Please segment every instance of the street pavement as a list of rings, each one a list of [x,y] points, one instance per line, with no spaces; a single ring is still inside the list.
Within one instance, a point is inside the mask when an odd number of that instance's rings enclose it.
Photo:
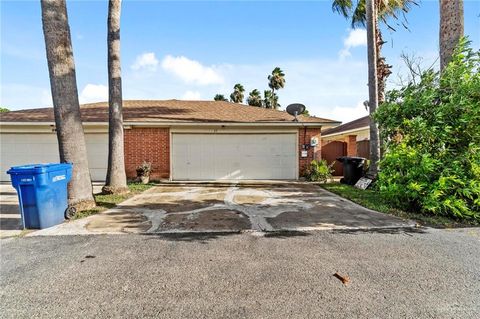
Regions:
[[[397,229],[337,230],[309,232],[250,233],[236,234],[104,235],[19,237],[0,240],[0,318],[269,318],[477,318],[480,311],[480,228],[449,230],[414,228]],[[332,275],[336,272],[349,281],[345,284]]]

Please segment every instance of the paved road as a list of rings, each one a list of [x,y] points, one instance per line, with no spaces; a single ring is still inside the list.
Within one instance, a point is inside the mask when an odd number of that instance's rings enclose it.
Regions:
[[[164,237],[153,235],[104,235],[13,238],[0,240],[1,250],[0,272],[1,276],[0,318],[25,318],[40,317],[74,318],[145,317],[168,318],[366,318],[477,318],[480,311],[480,228],[460,230],[379,230],[372,232],[323,231],[314,233],[295,233],[266,237],[249,234],[207,237]],[[350,283],[345,286],[333,275],[336,271],[350,277]]]

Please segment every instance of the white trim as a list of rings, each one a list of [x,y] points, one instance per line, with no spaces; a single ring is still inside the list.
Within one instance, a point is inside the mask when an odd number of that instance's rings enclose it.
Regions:
[[[349,130],[338,132],[330,134],[322,134],[321,137],[322,138],[330,137],[340,135],[348,135],[348,133],[352,133],[358,131],[368,130],[369,128],[369,126],[364,126],[366,127],[362,127]]]

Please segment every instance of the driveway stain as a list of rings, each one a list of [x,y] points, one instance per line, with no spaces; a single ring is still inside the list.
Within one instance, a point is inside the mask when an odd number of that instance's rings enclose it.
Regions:
[[[248,230],[263,232],[286,231],[300,231],[320,229],[360,229],[390,227],[412,227],[412,222],[369,210],[324,190],[316,185],[296,182],[288,183],[272,183],[267,185],[243,184],[241,182],[222,185],[172,184],[155,187],[126,201],[106,212],[88,217],[87,221],[74,221],[57,226],[60,230],[49,230],[47,234],[94,233],[146,233],[191,232],[234,232]],[[41,236],[41,231],[36,233]]]

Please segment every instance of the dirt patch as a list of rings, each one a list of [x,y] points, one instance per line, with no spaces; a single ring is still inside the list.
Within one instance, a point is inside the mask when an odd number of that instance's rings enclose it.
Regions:
[[[212,206],[216,204],[224,204],[224,201],[214,200],[197,201],[187,200],[179,200],[179,201],[168,203],[147,203],[140,206],[150,210],[163,210],[168,213],[173,213],[186,212]]]
[[[114,212],[106,214],[100,214],[96,216],[93,220],[86,225],[86,229],[90,231],[97,232],[116,232],[139,233],[145,232],[151,228],[151,222],[142,214],[125,211],[123,212]]]
[[[182,230],[200,231],[200,230],[223,231],[238,231],[248,229],[252,226],[247,216],[240,212],[224,209],[219,209],[217,210],[212,210],[204,212],[191,214],[170,214],[165,217],[159,228],[160,231],[173,229]]]
[[[277,229],[299,227],[315,227],[320,226],[323,224],[330,224],[335,223],[335,220],[318,212],[316,213],[305,211],[298,211],[296,212],[286,212],[272,218],[266,218],[267,221],[273,228]]]

